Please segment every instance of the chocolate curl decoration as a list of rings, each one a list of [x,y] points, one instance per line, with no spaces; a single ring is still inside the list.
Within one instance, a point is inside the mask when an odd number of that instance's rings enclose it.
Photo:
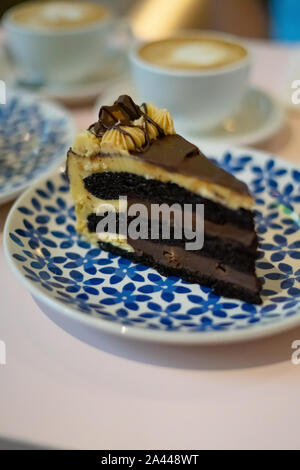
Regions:
[[[103,137],[106,131],[112,129],[116,129],[125,135],[126,135],[133,141],[136,151],[141,152],[145,151],[150,146],[150,140],[147,123],[150,123],[155,126],[160,137],[164,135],[163,129],[147,115],[147,108],[145,104],[142,105],[143,111],[139,106],[135,104],[131,97],[127,95],[120,95],[112,106],[102,106],[99,112],[98,121],[90,126],[89,130],[94,133],[98,137]],[[141,117],[143,117],[144,122],[144,126],[139,126],[143,131],[145,135],[145,145],[139,149],[131,135],[124,130],[121,126],[136,127],[131,123]]]

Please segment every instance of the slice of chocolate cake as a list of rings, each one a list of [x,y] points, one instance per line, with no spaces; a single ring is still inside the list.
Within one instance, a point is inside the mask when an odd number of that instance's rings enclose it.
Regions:
[[[128,95],[119,97],[112,106],[103,106],[99,113],[99,120],[86,131],[79,133],[68,153],[67,168],[72,195],[75,205],[78,232],[92,243],[97,243],[103,249],[153,267],[164,275],[176,275],[188,281],[212,287],[217,294],[240,299],[253,303],[261,303],[260,295],[261,285],[255,274],[255,261],[257,257],[257,237],[255,232],[253,208],[254,201],[245,184],[207,159],[197,147],[175,133],[172,118],[167,110],[157,108],[151,104],[136,105]],[[178,221],[185,222],[193,235],[198,226],[198,207],[204,207],[204,239],[203,246],[192,245],[189,231],[178,234]],[[166,212],[160,209],[171,208],[169,222],[169,232],[164,230]],[[115,225],[107,225],[103,229],[103,223],[109,215],[114,215]],[[136,204],[143,207],[138,214],[138,223],[133,214],[137,215]],[[134,222],[134,236],[128,226]]]

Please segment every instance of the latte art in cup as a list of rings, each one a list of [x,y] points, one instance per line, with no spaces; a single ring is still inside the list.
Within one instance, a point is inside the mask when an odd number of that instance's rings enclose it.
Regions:
[[[132,48],[130,55],[130,60],[134,82],[141,101],[154,103],[159,107],[169,109],[174,118],[177,127],[189,133],[199,133],[209,132],[220,125],[229,117],[238,111],[247,88],[252,61],[251,54],[240,40],[234,36],[223,33],[208,31],[183,32],[165,39],[139,44]]]
[[[248,52],[241,45],[225,41],[212,37],[198,36],[200,37],[174,38],[152,42],[141,47],[139,51],[140,57],[151,64],[173,69],[200,70],[208,70],[226,66],[234,63],[246,57]]]
[[[60,2],[56,1],[51,1],[47,2],[28,2],[21,4],[15,8],[11,15],[12,21],[18,24],[32,29],[59,30],[63,30],[87,26],[100,21],[108,16],[108,10],[101,5],[95,3],[89,2],[64,1]]]

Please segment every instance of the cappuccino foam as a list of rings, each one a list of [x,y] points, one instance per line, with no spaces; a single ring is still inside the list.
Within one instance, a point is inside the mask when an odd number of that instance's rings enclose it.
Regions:
[[[108,11],[103,6],[93,3],[87,3],[72,1],[64,1],[60,2],[56,1],[51,1],[47,2],[28,2],[21,4],[14,9],[11,16],[12,20],[17,23],[31,28],[40,29],[66,29],[76,28],[94,23],[102,19],[108,15]]]
[[[147,44],[140,49],[139,54],[141,58],[153,64],[168,68],[183,69],[201,69],[206,70],[224,66],[231,64],[243,58],[247,55],[247,51],[241,46],[237,44],[209,37],[199,37],[195,38],[175,38],[158,41]]]

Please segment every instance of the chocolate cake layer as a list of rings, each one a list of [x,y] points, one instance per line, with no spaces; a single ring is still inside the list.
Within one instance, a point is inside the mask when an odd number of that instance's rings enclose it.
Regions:
[[[123,172],[101,172],[94,173],[84,179],[84,185],[87,191],[91,193],[95,197],[106,200],[118,199],[119,196],[126,196],[130,199],[144,200],[153,203],[163,204],[164,203],[171,204],[175,203],[184,204],[205,204],[205,218],[218,224],[222,224],[229,223],[238,227],[246,229],[250,231],[254,231],[254,216],[253,212],[244,209],[232,210],[220,204],[204,198],[181,187],[175,183],[164,183],[160,181],[152,179],[147,179],[141,176],[135,174]]]
[[[255,253],[245,250],[239,243],[230,241],[225,241],[221,238],[205,235],[204,240],[204,244],[201,250],[196,250],[192,253],[207,257],[211,256],[218,259],[222,262],[227,264],[242,272],[253,272],[255,268],[255,261],[256,257]],[[161,243],[165,245],[182,247],[184,250],[185,243],[190,242],[183,234],[183,238],[177,239],[174,236],[174,232],[173,227],[170,226],[170,236],[167,240],[162,238],[162,226],[160,223],[159,239],[151,239],[151,231],[150,222],[149,220],[148,229],[148,240],[150,240],[154,243]],[[90,233],[96,232],[97,225],[106,215],[100,216],[94,214],[89,214],[87,223],[88,229]],[[119,218],[117,213],[116,215],[116,233],[120,233],[119,226]],[[128,217],[128,224],[135,218]],[[107,229],[103,231],[107,232]]]
[[[192,283],[198,283],[212,288],[216,294],[233,298],[237,298],[250,303],[261,304],[261,299],[259,294],[261,287],[260,281],[252,274],[245,274],[235,270],[228,266],[221,264],[218,260],[211,258],[200,257],[184,250],[180,247],[173,248],[162,244],[156,244],[151,241],[139,240],[128,240],[134,248],[135,252],[128,252],[108,243],[100,242],[98,243],[101,249],[126,257],[136,262],[144,264],[154,268],[164,276],[173,275],[180,277],[185,280]]]

